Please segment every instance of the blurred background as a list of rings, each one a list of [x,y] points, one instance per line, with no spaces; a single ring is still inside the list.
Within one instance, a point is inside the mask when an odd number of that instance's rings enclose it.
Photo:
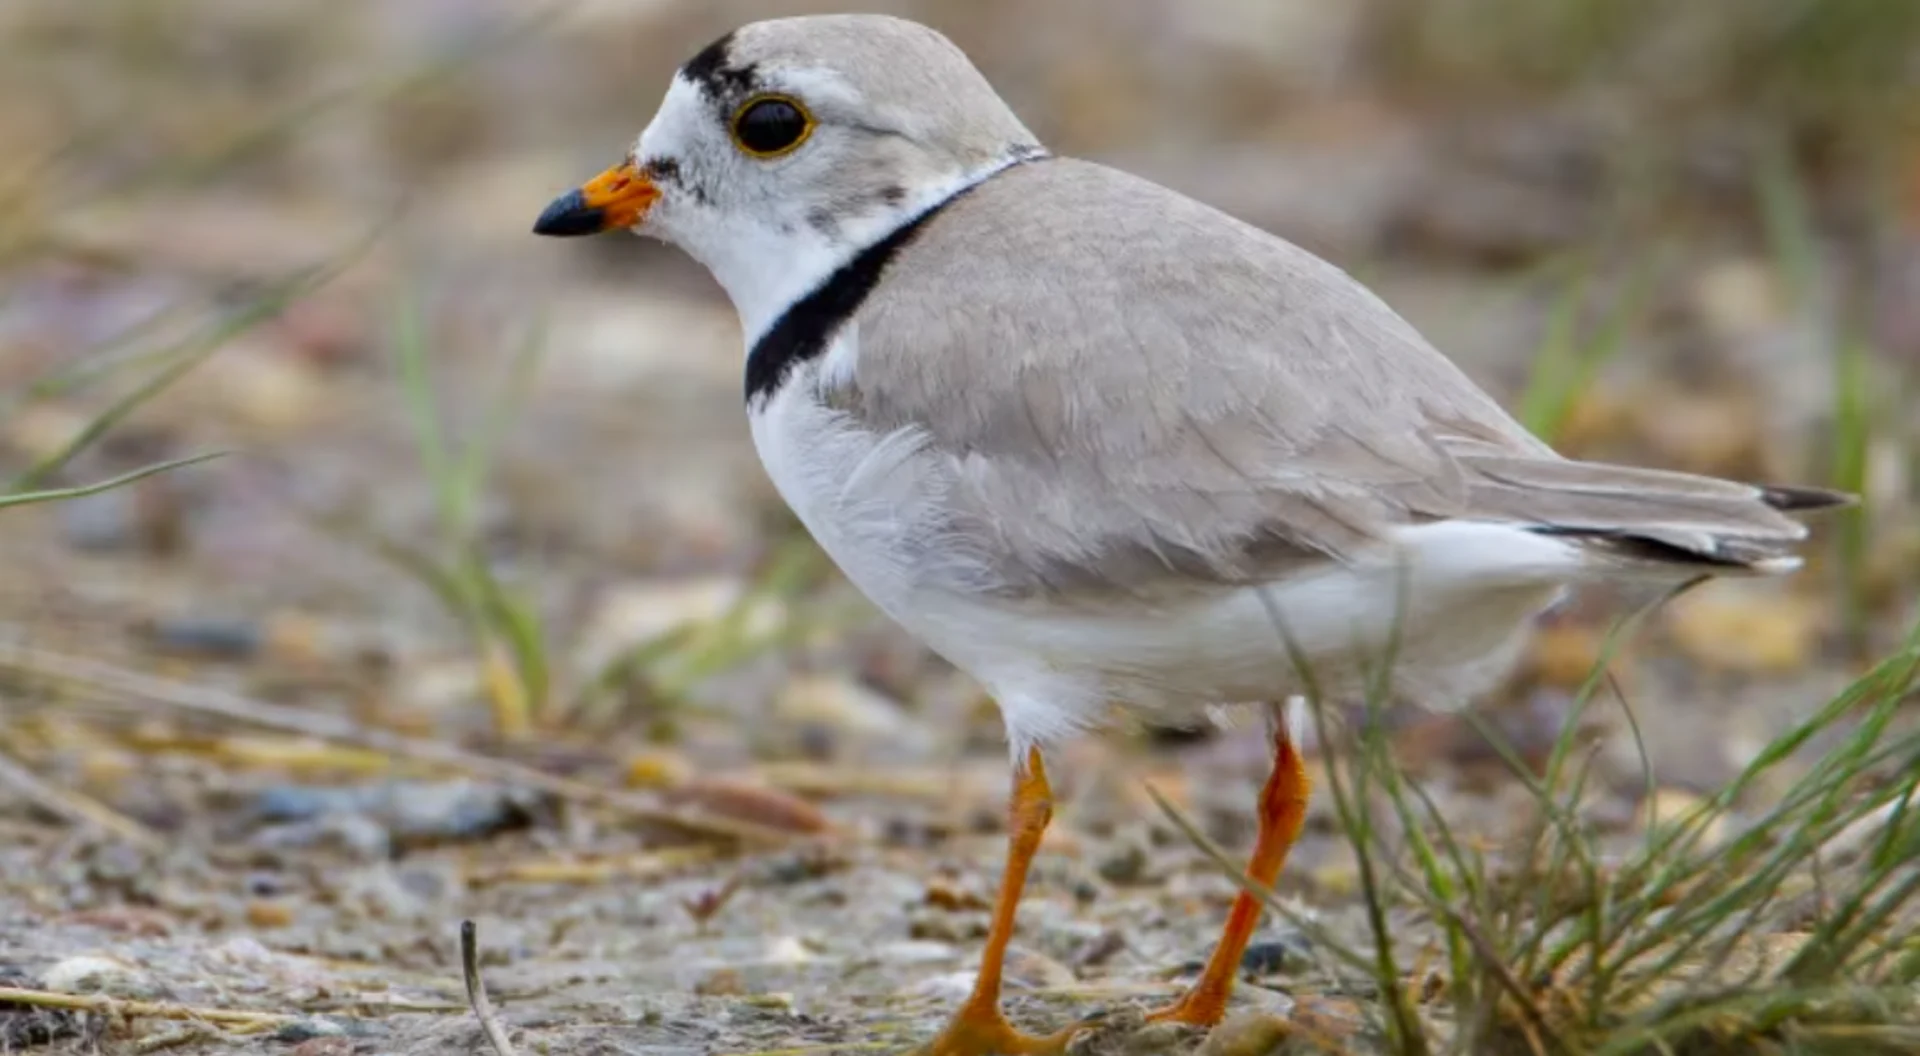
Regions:
[[[1005,777],[997,718],[975,688],[874,614],[819,556],[778,501],[752,454],[739,401],[742,352],[733,312],[702,270],[642,239],[538,240],[527,229],[546,201],[622,156],[683,59],[739,22],[840,6],[739,0],[340,0],[325,5],[228,0],[10,0],[0,7],[0,471],[17,491],[72,487],[211,451],[227,455],[83,498],[0,509],[0,927],[29,975],[97,949],[146,950],[114,971],[188,997],[215,953],[326,987],[314,958],[444,974],[455,916],[486,915],[523,990],[572,985],[572,1000],[667,1001],[663,1031],[718,1045],[712,1002],[761,990],[942,994],[972,955]],[[1658,798],[1697,799],[1903,638],[1916,616],[1920,331],[1920,5],[1900,0],[926,0],[865,5],[929,22],[957,40],[1049,147],[1137,171],[1300,243],[1356,273],[1564,453],[1864,492],[1862,508],[1822,521],[1801,576],[1713,585],[1657,613],[1612,665],[1652,748],[1654,791],[1617,706],[1588,713],[1609,830],[1629,834]],[[1168,837],[1138,784],[1147,775],[1230,845],[1247,839],[1259,739],[1164,731],[1075,744],[1055,765],[1067,801],[1051,880],[1062,930],[1032,940],[1067,983],[1198,957],[1231,885]],[[1620,608],[1596,596],[1543,623],[1527,661],[1486,709],[1525,754],[1547,751]],[[1399,712],[1406,768],[1493,830],[1506,794],[1484,747],[1453,718]],[[811,832],[831,823],[882,848],[839,863],[712,853],[713,834]],[[1298,852],[1293,892],[1323,905],[1352,894],[1351,856],[1324,826]],[[1140,933],[1107,938],[1131,897],[1156,907]],[[536,769],[555,783],[509,787],[485,759]]]

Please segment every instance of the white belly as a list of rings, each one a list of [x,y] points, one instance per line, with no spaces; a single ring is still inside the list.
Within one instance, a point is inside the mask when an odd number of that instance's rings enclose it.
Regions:
[[[1526,618],[1552,602],[1578,561],[1565,544],[1512,526],[1447,522],[1404,531],[1398,548],[1369,563],[1328,565],[1309,575],[1256,589],[1224,590],[1156,610],[1094,609],[1036,599],[1011,602],[951,588],[968,580],[966,550],[941,537],[946,476],[912,430],[877,435],[817,401],[816,377],[833,355],[803,366],[751,419],[752,435],[771,480],[816,540],[858,588],[910,632],[983,683],[1004,711],[1015,750],[1099,722],[1112,704],[1152,712],[1189,712],[1209,705],[1280,699],[1303,688],[1285,642],[1289,634],[1328,692],[1349,692],[1364,685],[1391,643],[1396,686],[1436,704],[1452,704],[1502,667]]]

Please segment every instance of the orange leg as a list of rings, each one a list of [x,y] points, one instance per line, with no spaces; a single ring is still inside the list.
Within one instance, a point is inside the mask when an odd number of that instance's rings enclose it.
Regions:
[[[1009,852],[981,964],[972,993],[941,1034],[920,1050],[917,1056],[1056,1056],[1064,1051],[1074,1027],[1043,1038],[1020,1033],[1007,1022],[999,1008],[1003,962],[1015,925],[1017,909],[1031,862],[1052,815],[1052,795],[1038,749],[1031,751],[1025,770],[1016,774],[1009,812]]]
[[[1286,856],[1301,831],[1311,787],[1302,761],[1281,722],[1275,735],[1273,768],[1261,795],[1257,841],[1246,871],[1249,880],[1270,888],[1284,866]],[[1212,956],[1200,978],[1180,1000],[1149,1015],[1149,1021],[1172,1021],[1198,1026],[1211,1026],[1222,1020],[1243,956],[1261,915],[1261,903],[1244,890],[1237,895]]]

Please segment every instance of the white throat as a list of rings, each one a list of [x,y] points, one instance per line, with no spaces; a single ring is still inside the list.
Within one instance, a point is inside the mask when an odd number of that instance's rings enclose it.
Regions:
[[[685,247],[700,258],[729,296],[739,316],[748,349],[795,303],[823,284],[837,270],[860,253],[938,205],[1025,158],[1013,156],[919,188],[890,209],[843,221],[830,236],[804,223],[786,232],[770,226],[754,228],[749,234],[715,240],[701,247]]]

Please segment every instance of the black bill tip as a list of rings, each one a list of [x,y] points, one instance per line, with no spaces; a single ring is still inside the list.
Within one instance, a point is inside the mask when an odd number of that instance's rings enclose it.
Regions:
[[[581,190],[576,189],[555,199],[540,215],[532,229],[534,234],[557,237],[571,237],[596,234],[604,230],[606,218],[604,209],[588,205]]]

